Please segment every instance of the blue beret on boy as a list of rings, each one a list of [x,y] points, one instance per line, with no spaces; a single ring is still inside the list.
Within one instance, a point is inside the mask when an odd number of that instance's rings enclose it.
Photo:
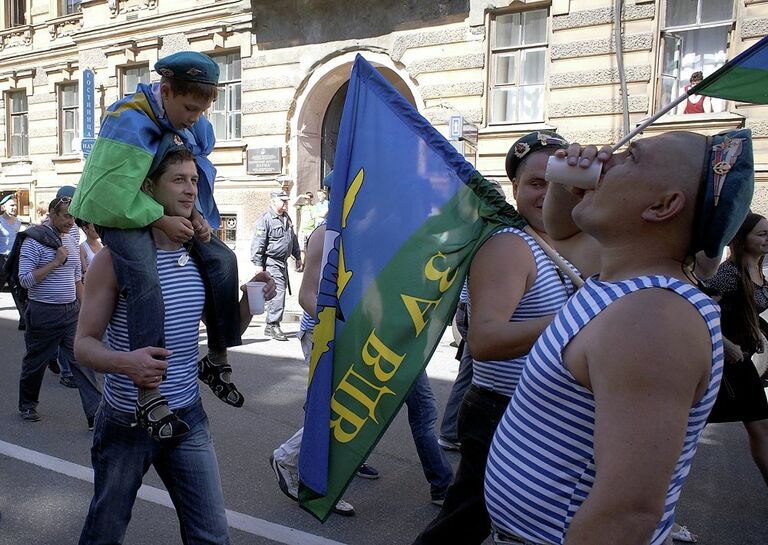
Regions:
[[[179,135],[174,132],[165,132],[155,154],[147,176],[151,178],[157,170],[168,154],[175,151],[186,150],[188,149]]]
[[[11,193],[6,195],[0,199],[0,205],[4,205],[8,202],[13,199],[15,199],[15,193]]]
[[[563,137],[553,131],[545,130],[531,132],[523,136],[516,141],[509,150],[506,157],[505,166],[507,175],[510,180],[516,177],[516,170],[528,154],[544,149],[565,149],[570,145]]]
[[[218,64],[208,56],[202,53],[191,51],[182,51],[168,56],[158,60],[154,67],[155,71],[162,76],[191,82],[214,85],[218,85],[219,74],[220,72]]]
[[[693,252],[703,251],[710,258],[718,256],[735,235],[749,211],[754,189],[754,164],[751,132],[748,128],[718,134],[707,139],[707,151],[701,179],[703,184],[700,188],[693,235]]]

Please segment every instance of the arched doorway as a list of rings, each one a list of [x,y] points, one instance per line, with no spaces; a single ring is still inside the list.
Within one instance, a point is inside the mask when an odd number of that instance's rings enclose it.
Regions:
[[[309,79],[303,93],[297,99],[295,113],[291,121],[290,155],[291,159],[291,170],[295,180],[294,188],[297,195],[309,191],[315,192],[320,186],[323,178],[333,167],[337,138],[344,102],[346,98],[351,68],[357,52],[334,57],[315,69]],[[423,103],[415,92],[415,87],[406,72],[397,68],[388,56],[380,53],[361,52],[400,93],[418,109],[423,108]]]

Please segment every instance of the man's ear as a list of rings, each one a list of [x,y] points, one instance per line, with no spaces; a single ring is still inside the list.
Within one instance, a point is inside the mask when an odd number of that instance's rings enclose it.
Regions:
[[[152,180],[148,178],[146,178],[143,183],[141,189],[141,190],[149,195],[153,196],[153,188],[154,184]]]
[[[516,178],[517,177],[513,178],[512,177],[511,183],[512,181],[512,195],[516,202],[517,198],[517,193],[519,184]]]
[[[670,220],[679,215],[684,209],[687,202],[684,193],[679,191],[670,191],[662,193],[656,201],[645,209],[641,215],[644,220],[650,222],[665,222]]]

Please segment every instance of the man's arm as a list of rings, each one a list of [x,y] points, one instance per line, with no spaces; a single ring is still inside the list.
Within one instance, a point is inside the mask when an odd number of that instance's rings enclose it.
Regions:
[[[584,277],[597,273],[600,267],[600,247],[596,240],[582,231],[575,223],[572,218],[572,210],[580,202],[580,196],[566,186],[556,183],[549,183],[543,207],[543,218],[547,234],[553,242],[553,246],[558,252],[575,265]],[[568,151],[569,162],[574,165],[579,161],[587,160],[585,167],[589,165],[597,156],[604,160],[610,157],[609,148],[602,148],[599,156],[595,147],[591,146],[583,148],[577,144],[572,144]],[[566,157],[565,151],[558,150],[555,155],[559,157]]]
[[[165,358],[172,353],[164,348],[154,347],[147,347],[129,352],[114,351],[104,346],[102,339],[107,326],[114,312],[119,294],[109,249],[105,247],[95,257],[90,268],[89,281],[85,287],[86,294],[83,299],[75,341],[75,354],[79,363],[103,373],[119,373],[127,375],[138,387],[153,388],[158,387],[167,366]]]
[[[565,351],[565,365],[578,381],[593,392],[596,406],[594,439],[595,483],[589,495],[572,520],[565,543],[569,545],[606,545],[616,543],[627,545],[647,545],[663,514],[667,489],[685,440],[689,410],[700,400],[707,388],[712,360],[711,343],[706,325],[696,310],[685,300],[665,290],[647,289],[628,295],[610,306],[574,339]]]
[[[523,356],[529,352],[534,342],[551,321],[553,316],[518,322],[509,321],[526,291],[536,279],[537,269],[533,255],[527,243],[516,234],[504,233],[492,237],[479,249],[472,261],[469,276],[469,288],[471,307],[471,316],[468,335],[470,352],[477,360],[503,360]]]
[[[19,282],[25,289],[29,289],[33,286],[41,282],[56,268],[64,264],[68,258],[68,249],[63,245],[57,248],[55,258],[44,265],[39,265],[41,255],[35,249],[37,242],[32,239],[28,238],[22,244],[19,256]]]
[[[292,242],[291,253],[295,260],[296,268],[299,271],[302,267],[301,250],[297,235],[291,224],[289,223],[290,230]]]
[[[324,243],[325,225],[321,225],[312,233],[308,241],[306,251],[306,260],[304,272],[298,295],[298,300],[301,307],[313,318],[317,318],[317,293],[319,285],[322,263],[322,258]]]
[[[267,214],[264,214],[257,219],[251,247],[251,260],[254,264],[258,272],[264,271],[266,266],[265,254],[268,241],[268,219]]]
[[[253,317],[251,313],[247,292],[247,287],[245,284],[241,286],[242,295],[239,303],[240,325],[240,332],[241,336],[245,332]],[[255,282],[265,282],[264,293],[265,302],[272,299],[276,296],[276,285],[274,280],[267,271],[263,271],[256,274],[250,281]]]

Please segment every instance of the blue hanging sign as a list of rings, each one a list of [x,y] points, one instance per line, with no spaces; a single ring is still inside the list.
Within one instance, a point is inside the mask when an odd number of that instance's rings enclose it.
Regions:
[[[83,115],[83,131],[82,136],[83,140],[95,138],[95,95],[94,72],[90,69],[86,69],[82,71]]]

